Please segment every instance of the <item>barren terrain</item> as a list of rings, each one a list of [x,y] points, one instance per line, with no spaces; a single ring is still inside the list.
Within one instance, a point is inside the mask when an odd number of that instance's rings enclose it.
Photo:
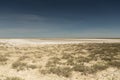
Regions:
[[[120,39],[0,39],[0,80],[120,80]]]

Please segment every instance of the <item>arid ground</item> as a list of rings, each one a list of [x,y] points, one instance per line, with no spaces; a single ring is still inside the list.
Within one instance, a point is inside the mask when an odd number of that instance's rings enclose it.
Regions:
[[[120,39],[0,39],[0,80],[120,80]]]

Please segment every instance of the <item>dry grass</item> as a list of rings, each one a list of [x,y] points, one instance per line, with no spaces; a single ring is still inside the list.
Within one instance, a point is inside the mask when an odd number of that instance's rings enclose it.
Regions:
[[[8,77],[4,80],[25,80],[18,77]]]
[[[20,47],[16,47],[10,46],[11,47],[4,46],[0,46],[1,53],[0,56],[0,64],[3,63],[7,66],[17,71],[23,71],[28,70],[29,72],[29,69],[36,70],[40,73],[38,74],[42,74],[45,76],[51,74],[61,77],[69,78],[75,75],[72,74],[75,72],[78,74],[80,74],[87,77],[87,75],[94,75],[105,70],[106,70],[111,67],[119,70],[120,68],[120,43],[93,43],[91,44],[62,44],[39,46]],[[7,78],[4,80],[21,80],[23,79],[15,78]],[[10,53],[9,56],[5,54]],[[114,79],[109,79],[112,80],[116,80]],[[0,66],[4,66],[2,65],[0,65]],[[2,43],[1,45],[3,45]]]
[[[62,54],[61,56],[57,57],[50,58],[46,65],[46,69],[48,73],[53,71],[50,71],[51,69],[56,70],[58,69],[58,72],[60,72],[58,68],[58,66],[62,66],[62,67],[64,66],[71,67],[69,71],[70,71],[71,74],[73,71],[77,71],[85,74],[92,74],[97,72],[100,71],[104,70],[110,67],[113,67],[120,68],[120,64],[119,66],[120,60],[120,44],[107,44],[103,43],[105,44],[95,44],[79,45],[81,44],[75,45],[65,45],[64,44],[64,48],[68,48],[64,50],[66,51],[62,51],[63,52],[65,53],[59,53]],[[82,52],[81,53],[82,49],[86,49],[88,53]],[[91,60],[92,61],[96,62],[94,64],[90,64]],[[85,63],[89,64],[89,66],[85,65]],[[58,74],[54,72],[54,74],[55,74],[59,75]],[[74,49],[74,46],[78,46],[76,47]],[[50,70],[48,71],[47,69],[49,68]],[[59,47],[63,47],[63,46],[59,46]],[[68,50],[70,51],[67,52],[67,50]],[[64,60],[64,62],[61,61]],[[65,73],[67,71],[63,72]],[[100,62],[102,63],[97,63]],[[63,71],[64,71],[64,70],[60,70]]]
[[[0,65],[4,65],[7,64],[8,59],[7,56],[3,55],[0,55]]]
[[[13,69],[17,69],[17,71],[24,70],[28,68],[27,63],[20,62],[16,61],[18,62],[14,62],[12,65],[12,66]]]

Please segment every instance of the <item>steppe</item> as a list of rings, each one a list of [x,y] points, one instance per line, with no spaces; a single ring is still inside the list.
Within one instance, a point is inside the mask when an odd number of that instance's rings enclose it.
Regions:
[[[120,39],[0,39],[0,80],[120,80]]]

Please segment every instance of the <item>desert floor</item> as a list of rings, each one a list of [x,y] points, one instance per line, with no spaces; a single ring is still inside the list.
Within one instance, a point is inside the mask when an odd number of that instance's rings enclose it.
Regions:
[[[120,39],[0,39],[0,80],[120,80]]]

